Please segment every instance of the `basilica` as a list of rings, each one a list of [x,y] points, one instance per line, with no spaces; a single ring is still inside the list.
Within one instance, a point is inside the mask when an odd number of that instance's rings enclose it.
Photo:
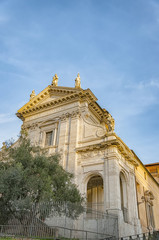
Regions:
[[[74,174],[74,180],[82,194],[86,197],[88,207],[98,211],[114,215],[118,217],[118,224],[119,236],[127,236],[136,234],[154,229],[159,230],[159,164],[144,165],[132,149],[130,149],[115,132],[115,121],[109,112],[101,107],[97,102],[97,98],[90,89],[81,89],[81,82],[79,73],[76,78],[74,87],[70,87],[58,86],[58,77],[56,73],[53,78],[52,83],[38,94],[33,90],[30,96],[30,100],[18,110],[16,115],[23,121],[22,129],[27,131],[30,139],[32,143],[46,149],[49,154],[59,153],[61,156],[61,165],[68,171]]]

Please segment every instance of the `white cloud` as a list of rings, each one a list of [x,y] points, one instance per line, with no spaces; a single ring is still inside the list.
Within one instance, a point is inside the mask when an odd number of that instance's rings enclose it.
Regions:
[[[141,90],[151,87],[159,88],[159,79],[151,79],[148,81],[141,81],[137,83],[133,83],[127,84],[126,83],[125,88],[132,89]]]
[[[159,80],[153,79],[149,82],[149,85],[155,87],[159,88]]]
[[[16,117],[12,114],[7,114],[9,113],[5,114],[0,114],[0,124],[11,122],[15,121],[16,119]]]

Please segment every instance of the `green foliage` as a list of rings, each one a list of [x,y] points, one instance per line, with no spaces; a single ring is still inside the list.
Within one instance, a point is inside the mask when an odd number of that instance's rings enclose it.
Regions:
[[[67,172],[59,165],[60,155],[47,156],[39,147],[32,146],[27,138],[20,137],[20,143],[18,147],[9,147],[7,148],[4,160],[0,162],[0,224],[5,224],[10,219],[14,217],[19,219],[19,221],[23,222],[26,211],[32,212],[31,211],[34,205],[34,214],[35,210],[39,209],[39,203],[64,202],[78,203],[78,208],[74,207],[72,211],[75,215],[82,210],[81,207],[83,200],[75,184],[72,183],[73,175]],[[43,214],[43,218],[45,218],[47,214]],[[70,210],[68,215],[72,216]],[[36,211],[36,214],[39,214],[39,211]],[[7,162],[6,159],[6,154],[7,156]]]

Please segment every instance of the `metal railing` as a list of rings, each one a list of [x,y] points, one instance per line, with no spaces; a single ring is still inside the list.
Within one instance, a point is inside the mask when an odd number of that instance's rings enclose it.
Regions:
[[[159,231],[149,231],[149,232],[138,234],[125,237],[119,238],[121,240],[159,240]]]
[[[20,238],[38,238],[57,239],[63,239],[64,236],[67,235],[67,238],[70,239],[86,240],[99,239],[116,239],[113,237],[103,233],[99,233],[91,231],[75,229],[71,229],[57,226],[58,227],[52,227],[46,228],[44,227],[42,228],[38,226],[33,226],[13,225],[0,225],[0,239],[1,237]],[[59,232],[63,233],[64,234],[59,234]],[[78,239],[77,237],[78,235]]]
[[[34,238],[32,237],[41,238],[55,238],[66,237],[70,239],[76,238],[77,239],[104,239],[108,238],[110,239],[118,237],[118,220],[117,216],[110,214],[104,213],[103,211],[99,211],[76,204],[66,203],[61,203],[58,202],[50,204],[44,203],[35,208],[35,205],[30,209],[22,211],[23,217],[19,219],[20,214],[18,210],[16,219],[16,214],[5,224],[0,226],[0,232],[1,236],[16,236]]]

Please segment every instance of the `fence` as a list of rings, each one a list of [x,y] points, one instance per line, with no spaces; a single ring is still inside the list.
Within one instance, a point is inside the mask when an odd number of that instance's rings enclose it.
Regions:
[[[53,203],[45,204],[47,203],[42,204],[34,206],[33,205],[31,209],[23,210],[23,217],[18,210],[16,218],[16,213],[13,218],[9,220],[7,224],[0,226],[0,230],[1,236],[12,236],[44,238],[52,238],[59,239],[62,237],[66,237],[70,239],[84,239],[88,240],[107,239],[118,239],[118,220],[117,216],[113,215],[87,208],[77,204],[65,203]]]
[[[148,232],[136,235],[124,237],[120,238],[120,240],[159,240],[159,231],[150,231]]]

